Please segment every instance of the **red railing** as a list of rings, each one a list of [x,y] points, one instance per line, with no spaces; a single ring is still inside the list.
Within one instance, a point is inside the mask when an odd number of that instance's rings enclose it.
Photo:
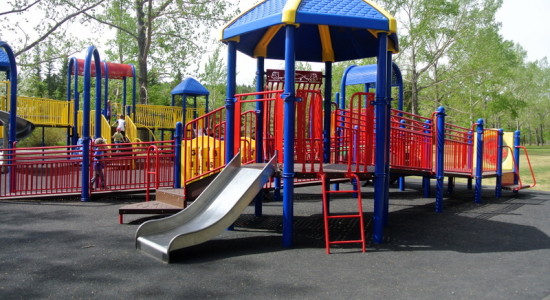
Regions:
[[[448,172],[466,174],[472,174],[473,170],[473,152],[474,140],[473,129],[462,127],[448,123],[445,123],[445,136],[444,159],[444,171]]]
[[[95,152],[96,145],[91,145],[90,166],[90,179],[93,175],[93,164],[94,160],[101,162],[104,166],[105,188],[99,186],[93,191],[106,190],[114,191],[121,190],[147,189],[146,169],[147,159],[147,154],[149,147],[153,146],[157,147],[158,162],[156,162],[158,185],[160,187],[172,187],[174,182],[174,141],[160,141],[158,142],[125,143],[119,144],[108,144],[101,147],[103,151]]]
[[[433,136],[433,126],[430,118],[428,118],[398,110],[392,108],[390,120],[390,164],[393,168],[402,169],[428,171],[433,171],[433,147],[434,143]]]
[[[497,158],[499,149],[498,148],[498,130],[494,129],[484,129],[484,136],[483,141],[484,139],[483,163],[483,172],[497,172]],[[503,156],[506,151],[501,150],[499,151],[503,151]]]
[[[77,194],[82,192],[82,150],[81,145],[75,146],[36,147],[26,148],[14,148],[10,154],[8,149],[2,149],[3,155],[0,159],[0,197],[29,196],[64,194]],[[93,165],[94,161],[101,163],[104,180],[94,191],[107,191],[144,189],[146,185],[144,171],[147,148],[151,145],[156,145],[159,149],[159,187],[173,187],[174,151],[173,141],[163,141],[161,142],[129,143],[125,144],[101,144],[101,151],[96,151],[96,145],[90,145],[90,179],[94,175]]]
[[[1,170],[0,179],[0,197],[43,195],[56,194],[77,193],[81,191],[81,170],[82,158],[80,146],[64,146],[62,147],[41,147],[6,149],[2,149],[3,156],[0,159]]]
[[[371,103],[374,99],[374,93],[355,93],[350,100],[349,108],[343,109],[336,109],[334,115],[335,131],[331,144],[331,162],[338,164],[346,164],[348,167],[348,172],[366,172],[369,165],[373,165],[374,161],[374,107]]]

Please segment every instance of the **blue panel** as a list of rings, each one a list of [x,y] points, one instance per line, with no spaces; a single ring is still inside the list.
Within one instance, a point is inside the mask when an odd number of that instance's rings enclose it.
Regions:
[[[303,0],[298,9],[297,23],[306,23],[345,26],[360,28],[387,30],[389,29],[389,23],[387,18],[375,9],[363,1],[359,0],[333,1],[327,0]]]
[[[323,15],[352,17],[358,17],[364,19],[376,19],[383,20],[387,22],[387,18],[375,9],[362,0],[348,0],[342,1],[320,0],[303,0],[300,5],[298,11],[301,13],[311,13]],[[315,22],[321,23],[325,22],[322,17]]]
[[[376,83],[377,70],[377,66],[373,64],[374,65],[368,65],[355,67],[349,71],[346,80],[346,85],[364,84],[369,83]]]
[[[262,3],[237,18],[231,25],[224,29],[223,39],[235,36],[254,30],[270,26],[277,24],[281,24],[282,13],[286,0],[269,0]]]
[[[10,66],[9,59],[7,54],[2,48],[0,51],[0,70],[4,71],[8,71]]]
[[[187,78],[175,87],[171,92],[172,95],[209,95],[209,91],[202,85],[196,80],[192,78]]]

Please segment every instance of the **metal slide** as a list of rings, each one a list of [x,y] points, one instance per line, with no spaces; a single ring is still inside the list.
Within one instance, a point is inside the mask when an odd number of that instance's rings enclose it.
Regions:
[[[261,169],[241,165],[241,157],[239,152],[232,160],[216,177],[191,205],[177,214],[162,219],[145,222],[139,227],[136,233],[136,248],[164,262],[170,262],[170,253],[175,250],[202,243],[218,235],[234,223],[242,212],[250,203],[276,169],[276,155]]]
[[[18,117],[16,117],[16,140],[24,139],[26,137],[35,129],[35,125],[29,121],[25,119]],[[4,125],[5,128],[7,128],[9,124],[10,114],[9,112],[4,111],[0,110],[0,120]]]

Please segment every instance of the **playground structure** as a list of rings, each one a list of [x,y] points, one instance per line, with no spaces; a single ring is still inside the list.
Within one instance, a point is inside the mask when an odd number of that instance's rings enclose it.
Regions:
[[[467,128],[445,122],[446,111],[441,107],[429,117],[414,115],[398,109],[391,109],[391,54],[398,49],[395,21],[391,16],[370,2],[362,2],[350,10],[337,10],[339,6],[351,1],[326,1],[311,2],[291,1],[286,5],[268,0],[259,3],[226,26],[222,33],[222,39],[228,46],[228,80],[226,105],[176,127],[174,141],[135,143],[118,148],[108,145],[102,159],[107,162],[107,178],[125,178],[129,184],[119,182],[112,184],[116,189],[149,188],[151,175],[156,189],[170,186],[183,187],[187,202],[195,196],[194,184],[209,181],[238,155],[244,166],[239,163],[236,169],[265,169],[275,154],[278,167],[269,168],[274,180],[265,186],[283,194],[283,246],[290,247],[293,243],[293,190],[298,181],[316,181],[322,184],[327,253],[333,243],[360,243],[365,250],[365,235],[354,241],[332,241],[327,230],[330,219],[349,217],[358,218],[362,232],[364,226],[362,206],[351,215],[330,215],[330,206],[330,183],[343,179],[354,181],[357,189],[337,192],[361,194],[359,180],[374,179],[374,207],[373,241],[382,243],[384,227],[388,221],[390,175],[415,175],[424,177],[424,191],[428,194],[431,178],[436,179],[436,212],[443,209],[443,178],[465,177],[476,181],[474,201],[481,202],[482,178],[496,177],[496,197],[500,196],[502,187],[517,190],[533,186],[522,182],[519,176],[519,131],[515,136],[512,150],[504,146],[502,130],[485,129],[483,119]],[[212,195],[211,209],[197,209],[196,214],[183,218],[186,210],[206,204],[201,196],[178,216],[161,221],[142,224],[136,235],[136,245],[154,256],[169,261],[169,251],[190,245],[181,241],[173,248],[169,242],[187,232],[191,223],[197,225],[204,218],[217,216],[227,222],[253,199],[256,184],[238,184],[237,190],[248,196],[221,205],[226,197],[218,197],[222,187],[234,186],[242,175],[235,175],[235,180],[202,186],[203,191]],[[341,96],[338,106],[333,104],[330,84],[325,84],[321,92],[321,77],[328,83],[332,82],[332,62],[374,56],[378,58],[376,69],[376,93],[360,92],[350,96]],[[89,163],[93,158],[88,121],[83,118],[83,149],[66,147],[56,150],[69,156],[52,158],[55,163],[70,164],[81,177],[74,189],[82,189],[82,200],[89,200]],[[257,93],[235,94],[236,50],[257,58]],[[89,111],[91,68],[100,73],[99,55],[95,47],[89,47],[84,67],[84,112]],[[314,73],[309,77],[294,70],[295,60],[325,62],[325,76]],[[14,177],[14,172],[3,175],[0,185],[16,191],[23,179]],[[264,71],[264,58],[285,59],[285,70]],[[213,237],[219,229],[207,226],[196,233],[201,241]],[[20,169],[20,154],[12,153],[6,162],[14,169]],[[513,158],[514,164],[509,172],[502,169],[503,155]],[[319,6],[333,8],[332,15],[318,15]],[[101,82],[96,76],[96,102],[100,94]],[[257,215],[261,215],[261,201],[255,201]],[[153,236],[164,235],[159,241]],[[41,172],[33,168],[32,175]],[[46,158],[36,155],[33,160]],[[276,10],[266,9],[271,4]],[[62,168],[52,165],[53,170]]]

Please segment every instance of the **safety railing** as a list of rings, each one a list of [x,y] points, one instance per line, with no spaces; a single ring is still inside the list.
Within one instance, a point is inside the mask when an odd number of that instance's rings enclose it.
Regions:
[[[433,167],[433,128],[431,119],[417,115],[394,109],[392,109],[390,120],[390,165],[395,168],[413,170],[432,171]]]
[[[146,169],[148,149],[152,146],[156,147],[156,154],[158,160],[155,164],[157,185],[159,187],[172,187],[174,183],[174,151],[175,147],[173,141],[160,141],[156,142],[124,143],[95,145],[91,145],[90,166],[96,161],[102,164],[104,168],[105,187],[99,186],[95,187],[94,191],[109,190],[109,191],[126,190],[147,189]],[[90,167],[90,177],[92,179],[94,170]]]
[[[225,107],[221,107],[187,123],[184,127],[184,134],[182,144],[182,149],[183,153],[182,160],[182,177],[183,186],[191,182],[220,171],[225,165]]]
[[[203,115],[205,111],[204,108],[186,108],[186,113],[185,120],[183,120],[183,111],[182,107],[157,105],[150,105],[136,104],[136,112],[134,116],[134,122],[139,127],[145,127],[157,129],[168,128],[173,128],[177,122],[187,122],[197,118]]]
[[[41,98],[18,96],[17,99],[17,115],[37,125],[50,126],[69,126],[73,124],[71,116],[71,112],[73,111],[73,104],[69,101],[64,101]],[[6,110],[10,108],[7,106]]]
[[[484,133],[483,141],[484,145],[483,156],[483,172],[497,172],[497,165],[498,161],[497,159],[498,155],[498,151],[503,151],[498,146],[498,130],[494,129],[485,129],[483,135]]]
[[[374,108],[371,103],[374,99],[374,93],[355,93],[350,99],[349,108],[343,109],[336,109],[334,119],[336,124],[334,136],[332,137],[331,148],[332,157],[331,162],[338,164],[346,164],[348,167],[348,172],[353,172],[366,171],[367,167],[373,164],[374,160],[374,143],[373,139],[374,131]]]
[[[463,127],[448,123],[445,123],[444,159],[444,168],[445,172],[449,172],[463,174],[472,174],[473,170],[473,162],[474,140],[473,129]]]
[[[29,148],[1,149],[0,164],[0,197],[44,195],[73,193],[77,193],[81,191],[81,175],[82,155],[80,146],[57,146],[55,147],[37,147]]]
[[[0,197],[33,196],[65,194],[78,194],[82,192],[82,145],[74,146],[36,147],[28,148],[0,149]],[[159,187],[172,187],[174,183],[174,141],[163,141],[161,142],[115,144],[90,145],[90,180],[94,175],[94,162],[98,162],[102,166],[101,170],[104,182],[96,187],[94,191],[138,190],[145,189],[146,185],[144,173],[148,146],[155,145],[159,150],[158,177]]]

